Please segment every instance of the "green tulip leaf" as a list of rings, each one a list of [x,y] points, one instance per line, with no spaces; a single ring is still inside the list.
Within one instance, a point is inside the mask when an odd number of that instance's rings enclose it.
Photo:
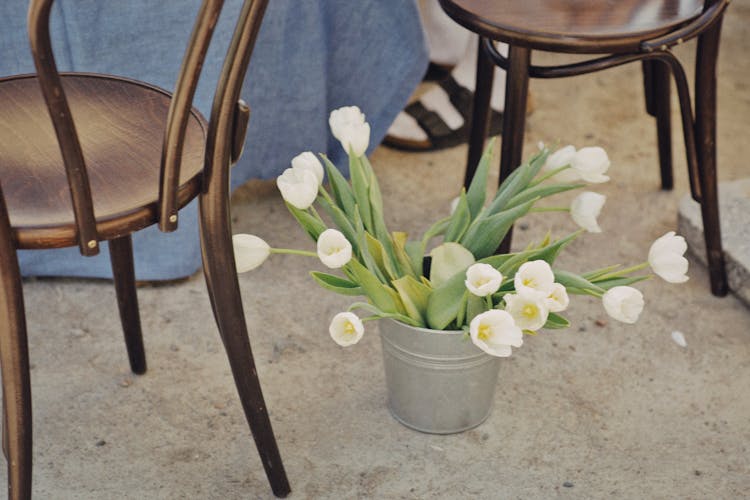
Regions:
[[[430,328],[438,330],[444,330],[458,316],[460,308],[464,307],[462,298],[466,290],[465,283],[465,273],[458,272],[440,286],[434,289],[428,301],[427,314],[427,323]]]
[[[422,275],[424,267],[424,247],[420,242],[412,241],[407,241],[404,248],[409,258],[412,268],[418,276]]]
[[[550,312],[548,316],[547,320],[543,328],[546,329],[561,329],[570,327],[570,322],[565,318],[555,313]]]
[[[372,302],[379,309],[387,313],[403,313],[403,308],[394,299],[391,292],[395,292],[380,281],[377,276],[355,259],[352,259],[347,265],[359,286],[363,289],[364,293]]]
[[[432,290],[427,286],[410,276],[405,276],[391,282],[398,293],[406,311],[407,315],[424,326],[428,302]]]
[[[605,291],[602,287],[589,281],[577,274],[571,272],[560,270],[554,270],[555,281],[567,287],[585,290],[592,290],[600,293]]]
[[[548,264],[553,265],[557,257],[562,249],[579,236],[585,232],[585,230],[581,229],[559,240],[552,244],[538,250],[534,257],[536,259],[545,260]]]
[[[331,218],[341,232],[352,245],[354,254],[359,256],[359,249],[360,245],[357,237],[357,233],[355,229],[352,225],[349,219],[342,209],[337,206],[330,203],[324,198],[320,197],[318,201],[325,211]]]
[[[540,199],[560,193],[581,188],[585,186],[585,184],[555,184],[553,185],[539,185],[523,190],[509,200],[506,206],[508,209],[533,199]]]
[[[526,214],[530,209],[536,200],[532,200],[523,204],[483,218],[478,219],[471,225],[459,242],[478,258],[483,258],[492,255],[496,250],[511,227],[516,220]]]
[[[550,151],[545,150],[534,156],[530,161],[515,168],[501,184],[494,198],[488,207],[487,211],[488,215],[496,214],[505,209],[512,198],[522,191],[527,188],[544,164]]]
[[[365,231],[365,237],[369,253],[373,258],[376,264],[383,274],[392,280],[398,277],[395,269],[394,268],[390,257],[385,250],[381,242],[369,233]]]
[[[454,212],[451,217],[451,221],[445,233],[444,241],[449,242],[455,242],[459,241],[471,223],[471,215],[465,191],[462,189],[461,193],[459,197],[459,201]]]
[[[438,287],[445,282],[455,274],[464,271],[475,262],[474,257],[470,251],[458,243],[451,242],[447,242],[433,249],[430,254],[432,258],[430,270],[430,280],[434,287]]]
[[[594,282],[599,278],[608,274],[612,273],[623,267],[619,264],[610,266],[598,269],[582,274],[582,276],[590,281]]]
[[[338,169],[325,155],[321,155],[327,172],[329,183],[333,191],[334,196],[339,208],[345,213],[351,217],[353,215],[355,207],[355,200],[350,185]]]
[[[288,209],[300,225],[311,237],[316,242],[321,233],[327,229],[326,225],[319,219],[306,211],[301,210],[286,202],[285,203]]]
[[[310,273],[313,278],[321,287],[339,294],[353,296],[364,295],[364,290],[357,284],[344,278],[338,276],[320,272],[313,271]]]
[[[466,196],[471,217],[472,220],[477,217],[483,206],[486,198],[487,180],[489,168],[493,154],[495,140],[492,140],[484,152],[478,164],[468,189]]]
[[[350,305],[348,309],[350,312],[359,309],[363,309],[372,313],[378,318],[391,318],[411,326],[420,327],[421,325],[411,318],[403,314],[397,313],[388,313],[381,310],[372,304],[361,302],[357,302]]]
[[[369,196],[369,184],[366,178],[361,164],[361,160],[355,155],[349,155],[349,161],[350,175],[353,194],[364,227],[367,231],[374,232],[373,227],[371,206]]]
[[[599,287],[604,290],[608,290],[617,286],[629,286],[635,283],[651,279],[651,276],[646,275],[642,276],[623,277],[604,279],[606,280],[598,280],[594,283]]]
[[[485,299],[469,293],[467,301],[465,324],[469,324],[473,320],[475,316],[484,312],[487,310],[487,305]]]
[[[421,267],[416,270],[412,261],[406,249],[408,234],[403,232],[393,232],[392,235],[393,251],[395,258],[399,265],[402,272],[411,276],[417,279],[421,274]]]

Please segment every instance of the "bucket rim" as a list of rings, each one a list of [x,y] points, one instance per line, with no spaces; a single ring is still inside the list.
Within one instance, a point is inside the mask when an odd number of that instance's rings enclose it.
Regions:
[[[412,326],[405,323],[392,318],[382,318],[380,321],[395,323],[398,325],[421,333],[437,335],[463,335],[466,333],[462,330],[440,330],[421,327]]]

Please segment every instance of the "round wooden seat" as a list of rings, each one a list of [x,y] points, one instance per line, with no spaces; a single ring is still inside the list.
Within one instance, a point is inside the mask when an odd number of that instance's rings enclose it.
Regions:
[[[171,95],[165,91],[147,84],[116,77],[69,73],[62,76],[64,88],[80,139],[90,181],[97,226],[101,237],[108,238],[155,223],[163,136]],[[51,120],[36,77],[22,76],[0,80],[0,100],[3,104],[0,126],[0,180],[9,210],[10,220],[21,248],[33,248],[76,245],[76,231],[66,172]],[[180,174],[179,205],[184,205],[198,193],[204,161],[206,122],[194,109],[188,122]]]
[[[455,20],[470,30],[492,39],[526,47],[563,52],[607,53],[630,52],[637,50],[640,42],[663,35],[692,20],[702,13],[704,2],[700,0],[440,0],[443,9]]]

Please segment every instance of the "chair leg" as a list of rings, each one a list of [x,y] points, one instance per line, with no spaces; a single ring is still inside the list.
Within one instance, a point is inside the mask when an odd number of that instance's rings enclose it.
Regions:
[[[483,48],[485,39],[480,37],[477,53],[475,91],[471,114],[472,118],[469,141],[467,165],[466,167],[464,185],[467,190],[472,180],[480,159],[483,153],[485,141],[488,133],[491,94],[494,77],[494,64]]]
[[[673,175],[672,158],[670,100],[670,70],[667,64],[657,61],[647,61],[646,64],[651,64],[651,94],[653,115],[656,119],[657,127],[657,134],[661,179],[661,186],[663,190],[671,190],[673,186]]]
[[[283,497],[289,495],[290,489],[262,393],[251,350],[234,259],[226,196],[220,196],[210,191],[200,197],[200,223],[203,264],[206,281],[220,335],[225,347],[241,402],[271,487],[276,496]]]
[[[644,91],[646,110],[648,114],[655,117],[656,113],[654,106],[653,77],[653,71],[654,61],[650,60],[644,60],[642,63],[642,68]]]
[[[507,71],[504,116],[499,180],[500,184],[516,168],[520,165],[523,152],[524,133],[529,80],[529,68],[531,56],[531,49],[524,47],[510,46],[508,58],[509,62]],[[510,251],[512,236],[512,227],[498,248],[498,253],[506,253]]]
[[[5,392],[3,389],[2,400],[2,447],[3,453],[6,459],[9,460],[8,443],[9,438],[8,429],[7,402],[6,402]]]
[[[716,158],[716,63],[718,56],[721,19],[699,37],[697,46],[695,96],[696,106],[695,134],[698,157],[698,168],[701,193],[701,206],[707,257],[712,293],[717,296],[725,296],[728,291],[728,286],[721,237],[718,201],[718,188]]]
[[[31,393],[27,337],[21,278],[12,241],[8,234],[0,227],[0,315],[3,319],[0,323],[0,368],[2,375],[3,405],[3,433],[4,449],[8,458],[8,499],[31,499],[32,462],[32,428]],[[0,226],[8,227],[7,214],[0,194]]]
[[[131,369],[135,374],[143,374],[147,369],[135,282],[132,243],[131,235],[128,235],[109,241],[109,247],[110,257],[120,316]]]

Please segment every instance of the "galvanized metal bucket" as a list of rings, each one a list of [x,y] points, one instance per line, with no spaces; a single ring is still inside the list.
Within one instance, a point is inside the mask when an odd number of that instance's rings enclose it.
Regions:
[[[486,354],[478,348],[460,331],[440,331],[414,327],[393,320],[388,319],[379,321],[383,351],[389,410],[397,420],[408,427],[423,432],[437,434],[457,433],[479,426],[490,414],[497,381],[500,359]]]

